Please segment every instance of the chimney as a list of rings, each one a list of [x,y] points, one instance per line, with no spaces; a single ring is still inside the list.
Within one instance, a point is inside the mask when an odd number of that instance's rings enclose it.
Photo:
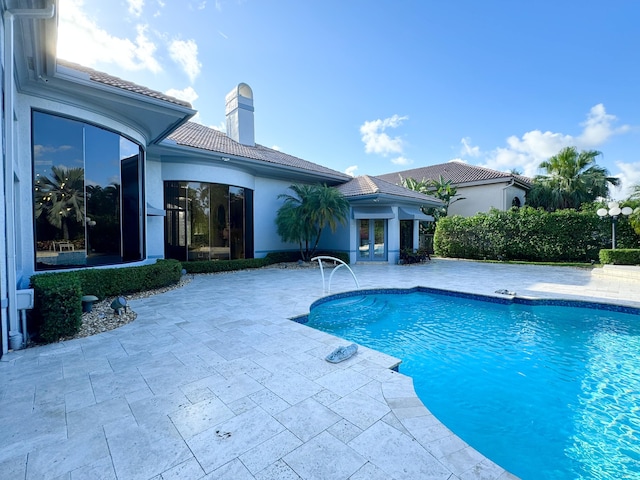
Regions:
[[[246,83],[241,83],[226,95],[226,125],[227,135],[232,139],[244,145],[255,146],[253,94],[251,89]]]

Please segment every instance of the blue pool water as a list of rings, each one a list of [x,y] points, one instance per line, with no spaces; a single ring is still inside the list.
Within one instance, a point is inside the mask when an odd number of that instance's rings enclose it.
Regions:
[[[403,360],[399,371],[412,377],[418,395],[433,414],[465,441],[506,469],[524,479],[607,479],[640,478],[640,315],[638,310],[621,308],[615,311],[574,306],[560,306],[521,300],[524,304],[472,296],[437,293],[431,288],[367,294],[357,292],[318,301],[311,308],[307,325],[389,354]]]

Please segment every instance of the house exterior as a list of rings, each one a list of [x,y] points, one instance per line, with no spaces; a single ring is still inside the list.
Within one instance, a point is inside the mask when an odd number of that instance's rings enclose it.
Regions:
[[[450,181],[452,186],[456,187],[459,200],[451,204],[448,210],[448,215],[472,216],[480,212],[487,212],[492,208],[504,211],[514,206],[524,206],[526,198],[526,194],[532,186],[530,178],[522,176],[471,165],[460,161],[452,161],[450,162],[381,175],[377,178],[401,185],[401,179],[412,178],[418,181],[427,180],[437,180],[441,177],[446,181]]]
[[[275,217],[284,200],[278,198],[292,183],[321,183],[338,187],[350,201],[349,223],[334,233],[325,231],[318,245],[324,250],[348,252],[352,262],[397,262],[400,248],[417,246],[418,222],[431,220],[420,212],[420,206],[439,205],[435,199],[368,176],[357,178],[255,143],[253,93],[247,84],[236,85],[226,97],[227,134],[189,121],[196,112],[188,103],[116,77],[56,58],[57,21],[54,2],[1,0],[3,41],[2,180],[0,187],[3,203],[0,219],[0,251],[1,353],[8,350],[9,332],[25,332],[20,313],[30,306],[29,280],[33,274],[68,269],[142,265],[163,257],[188,261],[262,257],[273,251],[296,251],[299,246],[283,242],[276,232]]]

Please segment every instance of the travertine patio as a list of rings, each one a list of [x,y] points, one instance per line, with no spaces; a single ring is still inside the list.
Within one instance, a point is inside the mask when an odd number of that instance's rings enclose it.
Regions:
[[[130,303],[139,316],[132,324],[100,335],[6,354],[0,362],[0,477],[8,479],[269,479],[505,479],[513,477],[457,438],[431,415],[414,394],[411,379],[388,369],[399,360],[361,347],[357,356],[339,365],[329,364],[322,359],[343,341],[288,320],[307,311],[311,303],[323,295],[319,269],[271,269],[195,277],[187,287]],[[525,296],[566,298],[610,302],[640,307],[639,279],[595,274],[585,269],[487,264],[437,259],[428,264],[411,266],[361,265],[353,266],[362,288],[426,286],[489,294],[504,288]],[[354,289],[354,283],[348,272],[339,271],[333,281],[332,292]]]

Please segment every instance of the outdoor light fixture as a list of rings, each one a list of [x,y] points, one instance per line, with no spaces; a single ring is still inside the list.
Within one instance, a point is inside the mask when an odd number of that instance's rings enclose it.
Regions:
[[[609,209],[602,208],[597,210],[597,215],[603,218],[607,216],[611,216],[612,228],[612,249],[616,249],[616,225],[619,215],[624,215],[629,216],[633,211],[633,209],[629,207],[625,207],[621,208],[617,202],[611,202],[607,204]]]
[[[126,309],[127,302],[125,298],[123,297],[116,297],[111,304],[111,307],[114,311],[115,315],[119,315],[120,313],[120,309]]]

